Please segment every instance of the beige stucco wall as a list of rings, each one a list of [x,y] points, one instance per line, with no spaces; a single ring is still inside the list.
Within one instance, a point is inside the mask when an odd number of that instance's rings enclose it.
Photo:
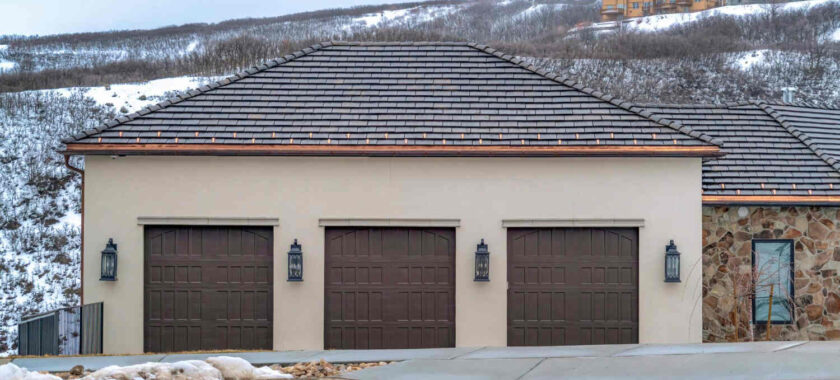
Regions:
[[[644,219],[644,226],[639,229],[640,277],[640,342],[701,342],[701,270],[690,270],[701,258],[701,160],[697,158],[373,158],[279,157],[86,157],[84,302],[105,301],[104,349],[108,353],[136,353],[143,349],[143,227],[138,224],[138,217],[278,217],[275,235],[274,349],[320,349],[323,344],[323,261],[324,227],[319,226],[319,218],[389,218],[458,219],[456,269],[456,342],[458,346],[501,346],[506,344],[506,231],[501,222],[508,219]],[[117,282],[99,282],[99,253],[110,236],[119,244],[119,272]],[[304,245],[305,279],[300,283],[286,283],[286,250],[294,237]],[[674,238],[682,254],[683,283],[663,283],[664,245]],[[491,282],[478,284],[472,281],[475,244],[483,237],[491,249]]]

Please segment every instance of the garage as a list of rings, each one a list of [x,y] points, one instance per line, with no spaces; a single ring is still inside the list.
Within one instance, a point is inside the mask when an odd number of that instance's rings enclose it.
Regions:
[[[633,228],[517,228],[508,230],[508,346],[615,344],[638,343],[638,231]]]
[[[271,227],[230,227],[146,226],[144,240],[145,269],[144,276],[144,352],[167,352],[197,350],[239,349],[272,349],[272,285],[273,237]]]
[[[450,228],[342,228],[326,228],[325,254],[325,349],[427,348],[436,347],[453,347],[455,343],[455,230]]]

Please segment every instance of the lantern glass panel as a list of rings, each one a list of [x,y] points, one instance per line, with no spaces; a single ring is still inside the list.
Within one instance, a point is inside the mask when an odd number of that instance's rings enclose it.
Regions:
[[[288,254],[288,281],[302,281],[303,263],[302,252],[301,247],[295,239]]]
[[[488,246],[485,244],[483,238],[480,244],[477,245],[477,249],[475,255],[475,274],[474,281],[489,281],[489,253]]]
[[[101,254],[101,275],[100,280],[105,281],[116,281],[117,263],[117,245],[113,243],[113,239],[109,239],[105,249]]]
[[[666,246],[665,263],[665,282],[681,282],[680,277],[680,254],[677,250],[676,246],[672,240],[668,246]]]

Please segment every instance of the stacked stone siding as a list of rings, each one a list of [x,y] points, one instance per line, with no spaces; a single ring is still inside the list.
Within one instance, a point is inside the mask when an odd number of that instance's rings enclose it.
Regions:
[[[840,264],[840,207],[821,207],[705,206],[703,210],[703,338],[709,342],[734,341],[736,337],[734,323],[736,314],[739,320],[738,340],[766,339],[766,324],[751,326],[751,299],[746,294],[752,270],[752,239],[792,239],[794,243],[794,323],[787,325],[771,325],[770,340],[819,340],[840,339],[840,280],[837,275]]]

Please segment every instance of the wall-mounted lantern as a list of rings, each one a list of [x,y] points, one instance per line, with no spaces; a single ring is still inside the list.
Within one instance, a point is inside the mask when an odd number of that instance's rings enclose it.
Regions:
[[[666,246],[665,261],[665,282],[681,282],[680,277],[680,254],[677,250],[674,240],[670,240],[670,244]]]
[[[481,241],[477,246],[475,254],[475,276],[474,281],[489,281],[489,252],[487,244],[484,243],[484,239],[481,239]]]
[[[114,243],[112,238],[109,238],[105,249],[101,253],[101,274],[100,281],[116,281],[117,265],[117,244]]]
[[[302,272],[303,274],[303,262],[301,245],[297,243],[299,242],[295,238],[294,241],[290,248],[288,255],[288,281],[293,282],[298,282],[303,281]]]

